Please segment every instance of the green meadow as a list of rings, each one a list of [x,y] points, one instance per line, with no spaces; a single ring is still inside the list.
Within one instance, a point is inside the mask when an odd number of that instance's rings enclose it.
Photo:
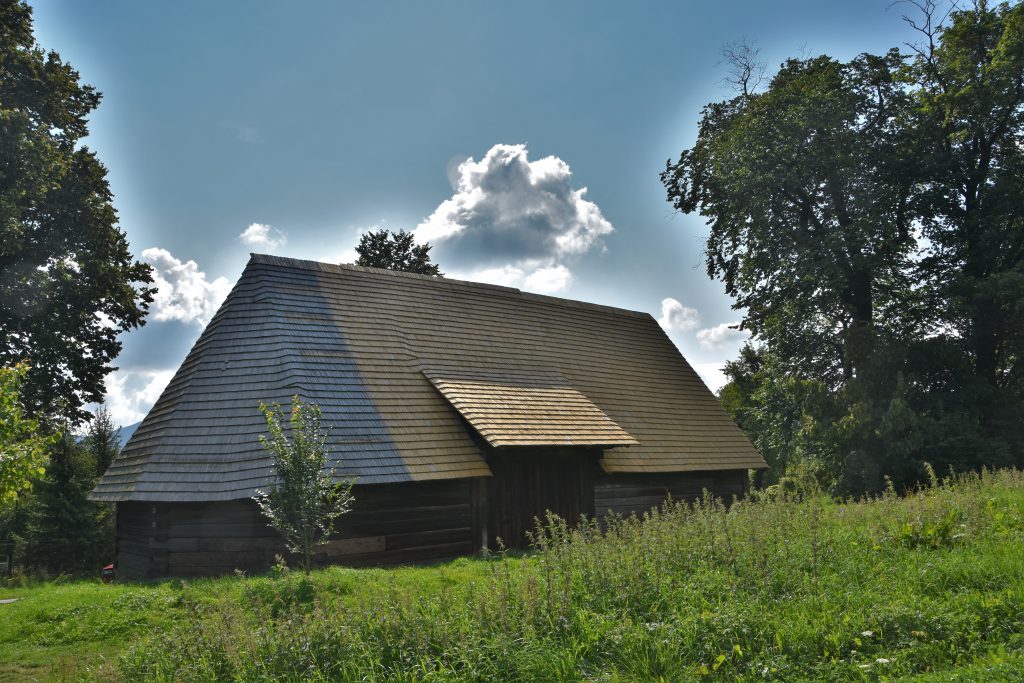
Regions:
[[[108,585],[93,581],[50,582],[3,589],[1,597],[19,600],[0,606],[0,680],[255,681],[902,681],[975,681],[1024,680],[1024,473],[1002,471],[952,478],[905,497],[892,492],[869,500],[838,502],[816,495],[757,495],[726,508],[711,499],[690,505],[670,503],[642,519],[614,520],[605,530],[589,525],[571,531],[554,519],[538,528],[534,550],[524,555],[465,559],[427,567],[384,569],[328,568],[309,575],[280,569],[266,576]]]

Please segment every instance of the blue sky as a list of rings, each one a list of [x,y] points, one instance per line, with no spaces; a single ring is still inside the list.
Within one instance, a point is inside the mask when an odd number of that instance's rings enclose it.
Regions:
[[[886,0],[855,2],[436,2],[172,3],[50,0],[34,3],[36,37],[46,49],[55,49],[104,94],[87,140],[107,166],[121,220],[135,254],[157,267],[163,292],[145,328],[125,335],[119,371],[108,382],[110,405],[118,422],[135,422],[149,408],[254,250],[322,260],[348,261],[360,233],[375,226],[414,229],[435,243],[436,259],[446,273],[643,311],[663,319],[676,345],[714,388],[720,381],[719,366],[736,353],[743,338],[723,326],[740,318],[719,283],[708,279],[702,266],[703,219],[672,214],[657,176],[667,161],[693,142],[702,105],[730,96],[719,54],[724,43],[755,39],[770,70],[787,57],[825,53],[845,59],[862,52],[880,52],[913,38],[899,16],[909,9]]]

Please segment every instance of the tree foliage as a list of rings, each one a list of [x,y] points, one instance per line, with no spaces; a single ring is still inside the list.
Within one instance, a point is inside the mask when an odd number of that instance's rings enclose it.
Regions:
[[[100,93],[79,81],[79,74],[55,52],[45,52],[33,40],[30,8],[24,2],[0,1],[0,366],[26,360],[32,364],[24,386],[26,410],[31,414],[58,410],[78,421],[86,417],[82,404],[102,401],[104,376],[112,370],[110,363],[122,348],[117,334],[141,325],[152,296],[150,268],[132,259],[124,233],[119,229],[104,166],[82,141],[88,133],[87,116],[100,102]]]
[[[742,327],[751,331],[755,343],[725,369],[730,380],[722,400],[772,465],[772,477],[781,477],[792,464],[809,462],[824,482],[841,493],[879,490],[888,476],[903,484],[922,478],[925,460],[954,469],[1024,463],[1024,168],[1024,9],[1018,5],[980,3],[940,18],[933,2],[920,3],[924,18],[915,23],[925,39],[908,54],[863,55],[844,63],[827,56],[787,60],[761,92],[746,88],[735,97],[705,107],[696,144],[667,166],[661,177],[670,200],[679,211],[707,216],[706,266],[710,276],[720,279],[744,315]]]
[[[19,494],[31,489],[32,480],[44,472],[49,447],[59,439],[59,435],[49,435],[42,433],[37,421],[27,418],[22,404],[21,391],[22,382],[29,369],[23,364],[10,368],[0,368],[0,504],[9,503],[17,498]]]
[[[893,291],[904,289],[910,245],[909,187],[902,157],[891,150],[891,129],[904,114],[905,99],[893,75],[901,60],[895,51],[881,58],[862,57],[847,65],[827,57],[787,61],[763,94],[743,95],[705,108],[697,143],[661,176],[677,209],[704,214],[712,223],[705,256],[709,276],[721,278],[738,307],[748,310],[742,326],[781,352],[780,356],[804,372],[817,375],[833,384],[853,376],[869,355],[872,337],[885,331]]]
[[[321,411],[317,405],[303,402],[295,395],[287,423],[289,434],[285,433],[281,406],[260,404],[270,436],[261,436],[260,440],[273,457],[273,483],[265,490],[256,491],[254,499],[271,526],[282,536],[289,550],[299,556],[306,572],[311,570],[315,546],[328,542],[337,518],[349,511],[353,498],[351,480],[336,481],[334,470],[329,468],[326,447],[326,433],[321,424]]]
[[[0,502],[14,504],[0,506],[0,540],[12,544],[14,561],[29,570],[49,572],[92,570],[114,558],[114,505],[90,502],[88,497],[100,472],[100,463],[111,456],[111,441],[105,431],[110,426],[110,419],[101,408],[84,438],[75,438],[70,421],[59,423],[59,432],[40,437],[38,423],[9,413],[9,378],[17,378],[16,372],[0,370],[4,409],[0,425],[6,444],[7,430],[18,425],[32,425],[32,455],[8,459],[5,446],[3,482],[15,482],[13,493]]]
[[[406,231],[392,231],[382,228],[375,231],[371,230],[362,235],[356,249],[358,256],[355,265],[367,267],[374,267],[441,277],[443,275],[436,264],[432,263],[429,254],[432,247],[428,244],[415,245],[413,233]]]
[[[18,531],[23,543],[23,561],[32,568],[55,573],[83,570],[95,571],[114,558],[114,510],[112,504],[89,501],[88,496],[98,479],[97,470],[97,453],[89,437],[78,439],[72,436],[68,427],[60,439],[51,446],[48,463],[43,475],[36,483],[31,499],[25,502],[24,528]]]
[[[1024,391],[1024,211],[1024,5],[990,7],[982,1],[973,10],[954,13],[948,26],[921,26],[926,43],[917,48],[912,73],[915,83],[916,112],[922,147],[922,233],[932,246],[920,267],[935,313],[931,322],[935,330],[952,332],[947,336],[971,358],[977,387],[989,395],[989,400],[1004,400],[1007,390],[1018,396]]]
[[[104,474],[113,460],[120,453],[120,438],[110,413],[104,406],[100,406],[94,413],[85,441],[85,446],[90,452],[95,463],[95,476],[99,477]]]

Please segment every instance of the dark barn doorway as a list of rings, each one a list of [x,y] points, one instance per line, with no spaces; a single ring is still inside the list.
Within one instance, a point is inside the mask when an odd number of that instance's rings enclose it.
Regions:
[[[499,537],[507,548],[525,549],[529,543],[527,533],[535,528],[535,519],[544,519],[549,510],[572,524],[578,523],[582,515],[594,516],[594,480],[600,451],[595,449],[551,448],[504,448],[492,450],[487,460],[493,475],[487,482],[487,514],[488,546],[496,550]]]

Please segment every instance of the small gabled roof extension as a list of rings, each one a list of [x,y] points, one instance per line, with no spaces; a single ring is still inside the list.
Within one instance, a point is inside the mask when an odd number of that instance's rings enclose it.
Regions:
[[[524,446],[635,446],[639,443],[562,376],[557,373],[482,372],[442,373],[427,370],[423,372],[435,387],[486,441],[491,447]]]

